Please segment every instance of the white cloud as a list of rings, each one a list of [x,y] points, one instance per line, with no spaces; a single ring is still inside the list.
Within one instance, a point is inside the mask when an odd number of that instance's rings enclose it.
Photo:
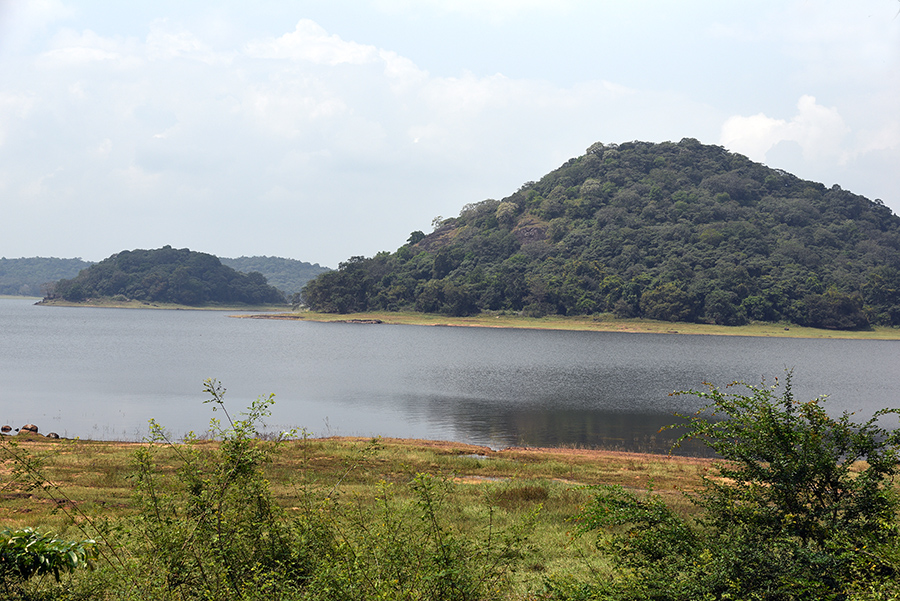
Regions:
[[[392,51],[380,50],[378,55],[384,62],[384,75],[389,78],[391,87],[395,94],[402,94],[409,91],[419,85],[425,83],[429,76],[428,72],[420,69],[410,59],[403,57]]]
[[[538,12],[551,13],[557,13],[566,12],[571,9],[576,0],[376,0],[375,4],[385,11],[391,13],[412,13],[426,10],[441,15],[457,14],[465,17],[483,19],[494,22],[503,21],[519,15]]]
[[[108,60],[109,61],[115,61],[121,58],[117,53],[110,52],[99,48],[94,48],[79,46],[74,46],[55,49],[44,54],[44,57],[51,63],[61,66],[66,66],[77,63],[83,63]]]
[[[25,200],[31,200],[41,202],[46,202],[47,193],[51,188],[51,183],[64,171],[63,168],[58,168],[50,173],[42,173],[37,177],[25,181],[20,188],[21,193]]]
[[[170,21],[153,21],[145,38],[105,38],[90,30],[61,32],[41,61],[66,67],[41,77],[22,76],[21,85],[34,89],[41,103],[28,114],[27,124],[38,138],[59,140],[31,164],[14,159],[23,171],[14,177],[20,187],[28,180],[28,198],[39,198],[61,216],[88,198],[94,208],[122,202],[122,216],[143,210],[140,222],[146,230],[172,222],[163,210],[212,223],[202,211],[214,212],[217,227],[199,228],[195,248],[236,255],[253,249],[220,251],[203,241],[233,245],[250,226],[273,233],[264,237],[274,245],[254,252],[279,253],[332,265],[352,254],[370,254],[385,247],[383,238],[404,240],[409,231],[424,227],[436,213],[452,214],[461,205],[481,197],[505,195],[598,140],[650,138],[649,129],[629,132],[622,110],[657,116],[674,104],[663,95],[635,103],[642,93],[608,81],[588,81],[567,87],[499,74],[481,76],[463,70],[457,77],[434,77],[401,53],[343,39],[304,19],[288,34],[240,42],[236,52],[218,50],[194,32]],[[262,214],[236,224],[226,216],[249,204],[278,205],[283,218],[275,225]],[[349,250],[346,239],[328,234],[328,224],[339,222],[360,233]],[[109,225],[124,242],[131,224]],[[42,176],[54,166],[62,168],[53,179]],[[80,255],[103,258],[103,252],[77,251]],[[308,250],[283,250],[294,243]],[[681,124],[683,135],[694,133]]]
[[[100,62],[107,62],[121,67],[132,68],[140,65],[142,61],[133,54],[134,43],[102,37],[91,30],[85,30],[79,33],[65,28],[56,36],[53,42],[53,48],[41,54],[39,60],[40,64],[44,66],[69,68],[76,65]]]
[[[100,143],[88,148],[88,152],[99,158],[106,158],[110,153],[113,147],[112,140],[108,138],[104,138]]]
[[[782,141],[797,142],[802,149],[804,157],[814,161],[828,157],[839,157],[843,151],[843,141],[850,131],[836,109],[819,105],[813,96],[803,95],[797,103],[798,113],[790,120],[771,118],[762,113],[748,117],[740,116],[732,116],[723,124],[720,143],[731,150],[744,154],[757,161],[764,161],[767,152]]]
[[[820,2],[795,0],[786,13],[782,12],[778,20],[773,19],[771,23],[791,53],[805,62],[823,67],[830,66],[832,70],[857,69],[864,67],[879,69],[883,66],[886,57],[897,56],[897,35],[900,30],[900,21],[897,17],[897,3],[880,0],[865,0],[849,3],[839,0]]]
[[[465,203],[509,194],[525,181],[535,179],[596,142],[679,140],[681,136],[716,141],[759,160],[796,150],[797,160],[816,163],[832,181],[856,191],[855,182],[880,182],[874,198],[899,188],[881,166],[898,163],[900,127],[895,105],[900,77],[880,77],[844,96],[820,84],[780,73],[769,59],[780,44],[768,44],[756,61],[779,82],[770,88],[726,58],[743,79],[715,81],[715,93],[677,70],[685,56],[644,38],[647,53],[621,53],[622,39],[586,38],[583,24],[554,19],[568,10],[578,13],[587,1],[392,1],[387,4],[409,12],[392,18],[372,10],[344,27],[338,9],[330,9],[329,30],[296,14],[247,27],[233,19],[226,37],[208,28],[205,15],[129,22],[126,36],[112,23],[70,18],[63,30],[56,23],[29,54],[0,54],[0,163],[6,196],[25,207],[43,205],[46,212],[19,218],[48,232],[42,239],[73,247],[27,250],[39,242],[25,235],[9,253],[79,255],[97,259],[145,240],[184,245],[225,255],[278,254],[333,265],[353,254],[372,254],[406,238],[409,231],[425,228],[435,214],[453,215]],[[699,26],[701,30],[743,44],[766,28],[729,17],[723,7],[714,17],[723,24]],[[106,224],[98,236],[66,237],[82,215]],[[551,67],[539,75],[528,64],[506,69],[526,46]],[[743,106],[778,106],[791,80],[790,102],[809,92],[783,114]],[[645,31],[639,13],[620,3],[611,14],[628,16]],[[487,23],[494,18],[516,18],[515,28]],[[246,211],[252,205],[277,208],[277,219],[268,211]],[[569,76],[556,78],[555,65],[570,66]],[[652,89],[660,76],[681,74]],[[433,42],[428,27],[441,34]],[[701,35],[686,45],[708,41]]]
[[[298,22],[294,31],[277,38],[251,42],[246,45],[246,51],[249,56],[268,59],[288,59],[296,61],[307,61],[312,63],[332,66],[340,64],[362,64],[374,62],[379,59],[378,49],[373,46],[344,41],[338,36],[333,34],[329,35],[321,26],[309,19],[303,19]]]
[[[343,99],[335,96],[323,86],[314,81],[291,84],[262,86],[250,88],[247,93],[245,106],[249,108],[259,124],[265,127],[270,133],[280,137],[295,137],[307,132],[311,123],[331,118],[347,112],[347,107]]]
[[[522,86],[522,82],[514,82],[500,74],[488,77],[479,78],[470,73],[466,73],[460,78],[441,78],[430,81],[423,95],[429,106],[444,113],[479,113],[485,110],[501,108],[508,105],[511,99],[513,88]]]
[[[151,24],[149,33],[146,40],[146,54],[150,60],[164,60],[184,57],[194,59],[209,64],[230,61],[230,55],[220,54],[215,53],[211,48],[185,29],[173,27],[167,19],[158,19]]]
[[[14,122],[21,122],[28,118],[36,103],[36,99],[33,95],[27,94],[4,93],[0,90],[0,147],[2,147],[6,138],[7,130]]]
[[[900,121],[894,120],[887,123],[883,126],[873,131],[869,130],[859,132],[853,155],[863,155],[867,153],[888,150],[895,150],[900,149]]]
[[[50,25],[58,21],[67,19],[73,16],[75,12],[74,8],[65,5],[59,0],[29,0],[27,1],[6,1],[0,2],[0,49],[8,48],[16,51],[20,50],[35,37],[46,30]]]

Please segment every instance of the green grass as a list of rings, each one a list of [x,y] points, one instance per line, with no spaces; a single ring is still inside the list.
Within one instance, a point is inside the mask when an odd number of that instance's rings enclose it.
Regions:
[[[419,473],[426,473],[447,484],[443,515],[455,532],[464,537],[483,537],[490,527],[498,531],[513,529],[529,521],[527,551],[509,583],[505,598],[525,599],[541,587],[544,578],[553,573],[586,578],[595,570],[609,568],[594,550],[592,537],[574,537],[571,519],[592,496],[583,486],[600,483],[617,484],[643,491],[650,485],[690,512],[677,489],[693,487],[710,460],[571,449],[509,449],[498,451],[460,443],[391,439],[326,438],[288,441],[264,470],[274,497],[290,516],[301,516],[309,510],[309,499],[326,500],[348,536],[362,536],[359,526],[367,521],[352,516],[378,516],[379,499],[389,495],[393,512],[412,528],[416,523],[416,497],[410,485]],[[6,455],[0,468],[6,474],[0,496],[0,524],[4,527],[35,527],[72,540],[93,537],[96,524],[126,524],[138,514],[131,480],[133,452],[143,444],[79,440],[51,441],[38,436],[6,438],[0,450]],[[29,477],[19,483],[9,477],[18,464],[9,453],[39,459],[36,470],[45,487],[28,490]],[[172,475],[179,465],[178,448],[156,447],[157,472]],[[219,442],[198,442],[199,449],[216,450]]]
[[[697,489],[713,465],[711,459],[580,449],[511,448],[499,450],[453,442],[397,439],[310,438],[286,441],[262,468],[266,486],[283,513],[283,523],[321,523],[337,535],[337,548],[352,549],[369,574],[381,574],[378,561],[403,565],[405,552],[420,571],[433,576],[434,539],[417,485],[426,473],[434,484],[441,530],[448,540],[480,545],[494,537],[495,545],[511,534],[526,537],[508,560],[512,568],[484,598],[529,601],[543,599],[545,583],[586,583],[607,580],[615,569],[606,555],[597,552],[597,533],[577,536],[575,518],[596,494],[589,485],[616,484],[639,495],[652,489],[681,517],[694,516],[698,510],[683,494]],[[58,585],[51,580],[28,582],[21,599],[173,599],[181,597],[162,591],[168,563],[165,555],[147,560],[147,505],[138,503],[133,475],[135,452],[148,444],[81,440],[49,440],[37,435],[5,437],[0,444],[2,483],[0,490],[0,527],[34,527],[67,540],[98,539],[105,555],[97,572],[77,571]],[[184,494],[184,480],[176,480],[187,446],[155,444],[153,450],[154,473],[161,477],[161,495]],[[201,456],[214,457],[225,447],[218,441],[196,441],[190,444]],[[337,560],[335,578],[347,584],[347,558]],[[173,526],[192,523],[189,506],[185,504]],[[303,596],[266,597],[266,588],[256,598],[307,599]],[[203,539],[192,543],[201,553],[208,548]],[[434,598],[388,594],[380,598]],[[15,478],[24,465],[32,471],[24,477]],[[392,591],[390,582],[379,582],[382,591]],[[582,598],[574,588],[564,598]]]

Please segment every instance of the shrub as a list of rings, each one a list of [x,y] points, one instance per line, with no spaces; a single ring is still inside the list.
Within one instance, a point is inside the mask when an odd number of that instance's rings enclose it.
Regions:
[[[357,505],[332,515],[341,544],[322,566],[310,588],[310,598],[318,600],[359,599],[383,599],[417,601],[476,601],[503,597],[508,588],[508,577],[523,555],[526,538],[524,534],[532,522],[527,519],[516,527],[504,530],[494,527],[491,518],[483,535],[461,531],[448,516],[447,496],[454,484],[436,476],[420,473],[408,484],[413,495],[410,503],[401,499],[391,484],[382,483],[376,506],[368,507]]]
[[[384,484],[376,503],[341,504],[335,488],[323,494],[310,487],[299,486],[293,516],[289,518],[273,499],[263,469],[283,440],[262,440],[256,426],[269,412],[272,396],[258,398],[240,420],[232,420],[224,407],[224,390],[215,380],[206,380],[205,388],[215,409],[226,413],[227,426],[214,419],[209,428],[216,442],[202,441],[192,436],[182,446],[170,443],[160,425],[150,422],[155,444],[134,453],[134,480],[140,511],[129,545],[141,574],[139,587],[165,591],[156,594],[159,598],[196,599],[298,599],[318,601],[393,599],[447,601],[474,601],[499,596],[520,554],[528,524],[502,532],[490,524],[484,537],[458,530],[447,516],[446,496],[453,483],[431,475],[417,474],[408,484],[411,499],[391,493],[391,485]],[[176,457],[175,475],[167,476],[168,467],[157,463],[160,446]],[[362,452],[361,459],[375,448],[373,443]]]
[[[206,380],[204,389],[211,397],[207,402],[225,414],[228,423],[225,427],[217,418],[210,421],[210,432],[220,443],[209,446],[191,435],[184,445],[173,445],[158,424],[151,422],[153,442],[162,443],[176,454],[180,463],[173,481],[162,476],[154,463],[155,446],[139,449],[134,456],[136,494],[141,507],[137,528],[145,542],[141,560],[161,576],[167,589],[181,598],[222,599],[240,598],[277,589],[282,596],[301,586],[311,572],[310,564],[315,562],[305,553],[315,546],[299,544],[297,539],[316,530],[301,533],[299,528],[292,528],[273,499],[261,469],[282,440],[262,441],[256,427],[268,415],[273,396],[261,397],[252,403],[243,419],[232,420],[224,405],[224,388],[214,380]]]
[[[611,599],[844,599],[857,592],[879,589],[896,578],[898,563],[897,495],[892,485],[900,464],[900,431],[881,428],[880,419],[900,413],[896,408],[879,411],[865,423],[855,423],[847,412],[834,419],[825,412],[823,397],[803,403],[793,400],[790,372],[778,397],[779,385],[754,387],[738,383],[747,393],[724,391],[710,385],[706,391],[677,393],[695,395],[708,402],[706,409],[690,417],[681,440],[700,439],[721,457],[714,475],[705,477],[700,493],[688,495],[700,511],[695,520],[678,516],[652,491],[644,495],[612,487],[599,487],[592,503],[579,517],[581,531],[601,529],[609,534],[598,543],[624,571],[610,583],[602,584],[596,590]]]
[[[49,534],[42,534],[31,528],[13,530],[7,529],[0,531],[0,581],[7,590],[12,582],[27,580],[35,576],[50,574],[59,582],[61,572],[71,572],[81,567],[90,566],[98,556],[98,550],[94,540],[69,541],[57,539]]]

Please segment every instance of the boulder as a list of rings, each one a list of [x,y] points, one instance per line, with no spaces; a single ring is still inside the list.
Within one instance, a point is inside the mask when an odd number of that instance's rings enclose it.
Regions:
[[[0,427],[0,432],[7,434],[11,432],[12,431],[12,427],[8,425],[2,425],[4,426]]]
[[[26,424],[19,429],[19,432],[30,432],[36,434],[38,433],[38,428],[36,425],[32,424]]]
[[[58,439],[61,437],[55,432],[48,432],[50,433],[46,434],[46,437],[52,439]]]

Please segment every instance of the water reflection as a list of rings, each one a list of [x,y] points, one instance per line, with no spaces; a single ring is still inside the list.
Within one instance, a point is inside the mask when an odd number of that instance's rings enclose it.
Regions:
[[[435,415],[442,409],[452,408],[453,415],[442,417],[459,425],[471,440],[482,441],[495,448],[511,446],[566,446],[580,448],[602,447],[613,450],[668,453],[681,433],[677,430],[661,430],[666,426],[684,421],[672,415],[653,413],[638,414],[586,409],[554,409],[537,406],[526,408],[503,408],[493,411],[484,411],[485,406],[465,400],[447,403],[445,399],[435,403]],[[693,454],[703,452],[694,445],[688,445]]]

